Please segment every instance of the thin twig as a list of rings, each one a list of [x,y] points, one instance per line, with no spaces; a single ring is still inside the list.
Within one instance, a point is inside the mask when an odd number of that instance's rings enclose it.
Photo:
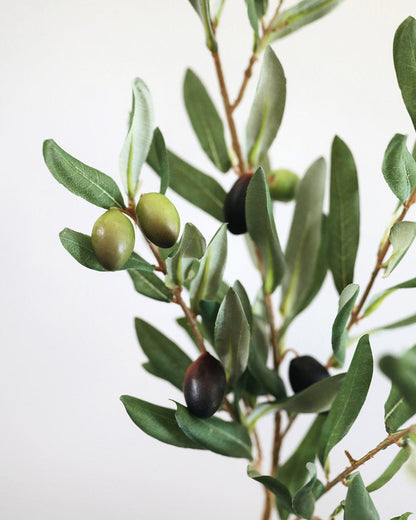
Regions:
[[[173,291],[174,298],[174,302],[180,305],[188,322],[190,326],[196,341],[199,349],[202,353],[206,351],[202,335],[199,330],[198,325],[195,314],[191,310],[186,304],[183,299],[181,295],[182,287],[176,287]]]

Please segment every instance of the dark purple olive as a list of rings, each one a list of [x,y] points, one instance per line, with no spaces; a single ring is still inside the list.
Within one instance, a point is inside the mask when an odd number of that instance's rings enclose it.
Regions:
[[[314,358],[310,356],[306,355],[304,356],[296,357],[290,362],[289,371],[289,378],[291,386],[294,392],[297,393],[307,388],[313,384],[329,377],[327,369]]]
[[[221,363],[208,352],[203,352],[188,368],[185,375],[183,388],[185,400],[189,411],[194,415],[200,418],[207,418],[213,415],[218,409],[221,404],[225,394],[226,386],[226,378],[224,369]]]
[[[245,204],[248,185],[253,175],[252,173],[248,173],[239,177],[225,197],[224,206],[224,221],[228,223],[228,230],[234,234],[244,234],[247,230],[245,211]]]

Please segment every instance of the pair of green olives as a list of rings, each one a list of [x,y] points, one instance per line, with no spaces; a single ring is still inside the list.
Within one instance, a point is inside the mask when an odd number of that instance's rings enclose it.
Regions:
[[[247,229],[245,210],[245,202],[249,183],[254,173],[248,173],[239,177],[227,194],[224,203],[224,220],[228,225],[228,230],[235,235],[246,233]],[[296,174],[289,170],[283,169],[271,171],[268,175],[268,181],[271,198],[278,201],[287,202],[294,199],[299,178]]]
[[[132,254],[135,242],[135,235],[132,223],[119,209],[110,209],[98,218],[93,227],[91,238],[94,251],[99,262],[106,270],[113,271],[120,269],[124,266]],[[166,196],[160,193],[149,193],[142,195],[136,207],[137,219],[144,234],[151,242],[159,247],[166,248],[171,247],[176,243],[180,229],[180,220],[176,208]]]

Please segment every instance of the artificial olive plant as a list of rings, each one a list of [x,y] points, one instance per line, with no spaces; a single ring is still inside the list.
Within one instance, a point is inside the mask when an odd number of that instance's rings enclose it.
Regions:
[[[184,82],[184,103],[200,145],[219,172],[238,176],[228,194],[217,180],[193,166],[167,148],[161,130],[156,128],[150,91],[141,78],[133,81],[133,103],[127,135],[120,156],[120,172],[126,200],[114,179],[72,157],[52,140],[45,141],[43,151],[47,166],[55,178],[73,193],[106,210],[93,226],[91,236],[66,228],[59,235],[64,248],[83,266],[100,271],[127,270],[138,293],[149,298],[178,305],[183,315],[176,323],[186,330],[200,352],[192,358],[153,325],[137,317],[135,323],[138,340],[148,361],[143,368],[152,375],[163,379],[183,391],[185,404],[164,407],[128,395],[121,398],[129,416],[141,430],[160,441],[182,448],[208,450],[224,456],[246,458],[248,475],[266,488],[262,519],[267,520],[276,505],[279,516],[313,519],[315,502],[336,485],[347,484],[345,501],[333,504],[332,518],[342,513],[345,520],[380,519],[370,493],[386,484],[407,460],[416,437],[416,425],[407,423],[416,412],[416,346],[401,355],[387,355],[380,360],[380,368],[391,381],[391,391],[384,405],[386,437],[356,460],[348,454],[348,466],[329,478],[329,455],[354,425],[367,396],[374,370],[369,333],[352,339],[349,332],[395,291],[416,287],[416,278],[391,286],[369,299],[375,279],[383,272],[386,278],[398,265],[416,237],[416,223],[404,219],[416,199],[416,159],[408,149],[405,135],[396,134],[387,146],[382,165],[383,175],[394,196],[396,207],[390,224],[382,237],[369,283],[361,289],[354,281],[354,267],[358,248],[360,220],[357,171],[352,152],[338,136],[333,139],[329,168],[329,212],[324,211],[327,165],[322,157],[313,162],[301,179],[288,169],[272,169],[268,155],[282,121],[286,95],[286,76],[271,44],[332,11],[342,0],[304,0],[284,10],[284,0],[246,0],[246,9],[253,32],[253,50],[236,97],[232,99],[226,85],[216,36],[225,1],[189,0],[202,22],[206,45],[211,55],[223,104],[224,122],[197,73],[187,70]],[[288,373],[291,389],[286,387],[281,376],[281,362],[288,352],[285,339],[288,329],[318,294],[329,270],[340,299],[331,330],[332,347],[327,361],[319,361],[306,352],[292,358]],[[393,46],[394,66],[405,106],[416,129],[416,20],[409,17],[397,28]],[[243,234],[261,282],[255,302],[250,301],[242,280],[224,280],[228,233]],[[178,211],[166,195],[168,187],[195,205],[195,223],[205,211],[220,223],[208,244],[194,222],[181,225]],[[398,446],[395,457],[376,482],[364,483],[358,470],[362,464],[393,444]],[[314,417],[308,431],[286,461],[279,456],[282,444],[300,413]],[[270,472],[262,473],[259,429],[263,416],[274,415],[274,433]],[[282,250],[273,212],[275,201],[294,202],[294,212],[287,242]],[[258,60],[262,62],[245,129],[236,128],[234,113],[239,106]],[[160,193],[140,193],[140,175],[146,162],[160,177]],[[135,233],[143,234],[154,258],[153,264],[134,251]],[[416,323],[416,314],[377,328],[371,334]],[[352,361],[345,367],[347,346],[353,349]],[[410,512],[395,518],[406,519]]]

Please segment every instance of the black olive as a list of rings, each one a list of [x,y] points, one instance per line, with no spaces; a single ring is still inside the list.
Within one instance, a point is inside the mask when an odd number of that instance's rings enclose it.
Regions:
[[[234,234],[242,234],[246,232],[247,228],[245,212],[245,204],[247,191],[249,183],[254,174],[248,173],[239,177],[225,197],[224,206],[224,221],[228,223],[228,230]]]
[[[289,370],[289,381],[294,392],[297,393],[307,388],[313,384],[329,377],[329,373],[326,368],[310,355],[295,357],[290,363]]]

